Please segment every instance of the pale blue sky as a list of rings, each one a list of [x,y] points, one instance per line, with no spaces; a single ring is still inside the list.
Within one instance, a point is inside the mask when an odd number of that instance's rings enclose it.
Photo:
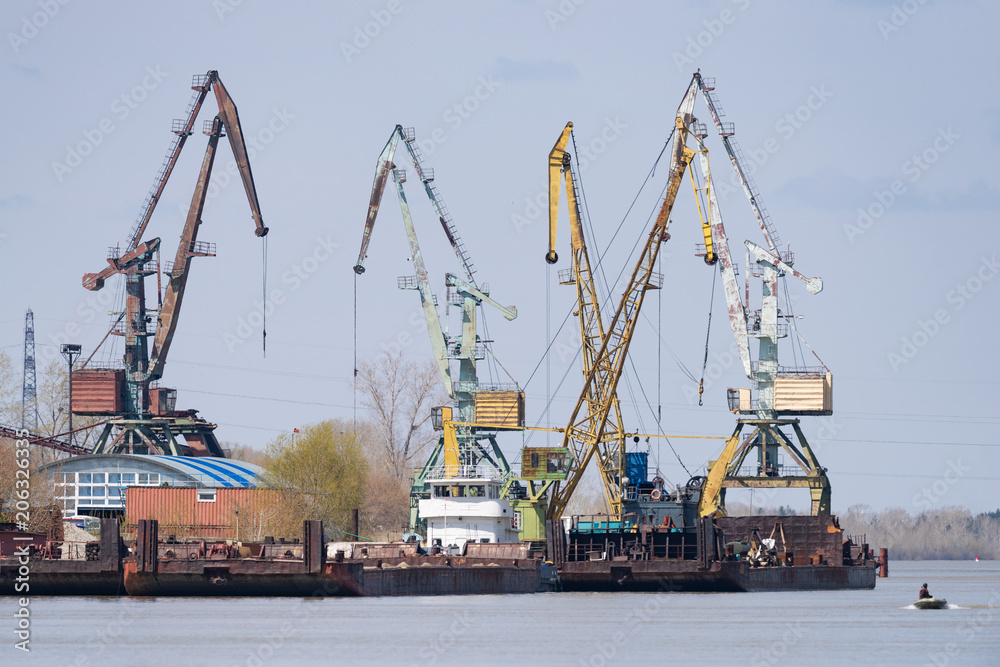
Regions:
[[[592,146],[595,154],[581,174],[598,247],[605,248],[666,140],[674,111],[694,69],[717,79],[717,91],[744,150],[759,163],[755,176],[782,239],[791,244],[803,274],[823,276],[826,289],[816,297],[789,281],[801,331],[835,373],[834,421],[803,420],[834,483],[833,505],[838,512],[857,502],[916,510],[960,503],[978,511],[996,509],[1000,461],[996,274],[1000,105],[995,29],[1000,10],[990,2],[637,2],[331,3],[205,2],[65,4],[17,0],[0,8],[0,84],[5,92],[0,167],[0,256],[5,285],[0,346],[19,359],[24,309],[34,308],[40,357],[67,331],[87,349],[97,344],[107,327],[108,303],[89,303],[80,277],[103,266],[107,247],[125,238],[171,138],[170,121],[183,115],[192,75],[216,68],[239,107],[244,129],[261,147],[252,162],[265,221],[270,227],[269,286],[283,298],[268,319],[268,356],[261,358],[259,334],[233,344],[260,295],[261,253],[241,186],[231,182],[208,202],[200,239],[218,243],[218,258],[196,260],[164,383],[179,388],[179,404],[219,423],[219,438],[260,446],[281,430],[330,417],[351,417],[353,272],[376,159],[396,122],[414,128],[473,260],[498,301],[519,306],[517,321],[487,314],[496,356],[524,384],[545,350],[546,280],[551,286],[553,332],[570,307],[572,295],[545,266],[546,222],[530,201],[543,194],[547,153],[567,120],[575,121],[578,146]],[[388,190],[358,289],[359,358],[370,358],[398,339],[411,359],[430,358],[415,294],[396,290],[396,276],[412,273],[395,195]],[[654,298],[645,311],[686,366],[700,371],[712,274],[691,252],[699,234],[693,200],[686,184],[674,212],[660,313]],[[666,350],[658,373],[655,329],[643,322],[632,347],[642,386],[655,407],[659,376],[666,433],[726,435],[735,419],[725,408],[725,387],[747,385],[734,365],[709,387],[704,408],[687,400],[684,377]],[[198,133],[190,141],[148,231],[173,252],[205,144]],[[604,260],[609,277],[618,275],[654,206],[667,171],[660,166]],[[414,182],[408,193],[437,291],[456,263]],[[734,254],[744,238],[761,240],[741,192],[721,200]],[[571,370],[544,423],[563,425],[580,388],[579,370]],[[673,444],[692,472],[717,454],[718,445],[678,439]],[[638,405],[623,391],[628,428],[656,426],[633,378]],[[528,386],[528,421],[538,421],[546,399],[544,363]],[[718,293],[711,351],[722,355],[731,343]],[[660,462],[667,477],[681,483],[686,476],[664,446]],[[713,167],[729,183],[730,169],[716,140]],[[805,492],[790,492],[767,502],[806,506]],[[914,337],[924,343],[906,363],[892,361]],[[551,387],[560,383],[569,361],[551,359]],[[216,184],[232,157],[224,144],[216,164]],[[920,337],[921,323],[940,318],[933,336]],[[568,265],[568,237],[560,233],[561,268]]]

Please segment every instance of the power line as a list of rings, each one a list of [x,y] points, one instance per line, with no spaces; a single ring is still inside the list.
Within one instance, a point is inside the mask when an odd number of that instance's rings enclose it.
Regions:
[[[941,479],[940,475],[907,474],[899,473],[854,472],[842,472],[830,471],[831,474],[850,476],[865,476],[888,477],[900,478],[923,479]],[[1000,481],[1000,477],[961,476],[961,480],[988,481]]]
[[[196,366],[200,368],[208,367],[250,373],[298,378],[312,379],[325,381],[344,382],[349,382],[351,378],[336,376],[332,376],[285,371],[262,369],[257,369],[200,362],[193,362],[181,361],[175,359],[171,361],[171,365],[178,365],[176,364]]]
[[[287,403],[305,405],[342,408],[350,410],[352,406],[348,405],[334,404],[318,402],[300,401],[270,397],[235,394],[178,388],[179,391],[183,391],[187,393],[211,395],[229,397]]]
[[[917,445],[934,446],[961,446],[994,447],[1000,447],[1000,443],[977,443],[955,442],[932,442],[920,441],[898,440],[879,440],[857,439],[836,439],[828,441],[833,443],[846,442],[888,444]]]

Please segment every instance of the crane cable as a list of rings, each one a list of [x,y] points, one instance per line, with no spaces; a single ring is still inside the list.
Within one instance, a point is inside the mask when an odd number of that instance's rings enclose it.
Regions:
[[[357,378],[358,374],[357,353],[357,280],[359,274],[355,271],[354,278],[354,296],[353,339],[353,374],[352,378],[353,398],[353,427],[356,432],[357,426]]]
[[[612,243],[628,217],[639,196],[650,178],[654,176],[656,167],[669,145],[674,133],[672,130],[651,169],[635,197],[630,205],[611,240],[605,248],[604,252],[599,257],[596,268],[599,272],[599,276],[603,278],[607,295],[603,300],[609,302],[612,295],[611,286],[607,281],[602,262]],[[577,170],[578,176],[574,185],[579,184],[580,195],[579,200],[583,201],[583,210],[586,214],[586,220],[591,236],[595,236],[593,230],[589,209],[586,198],[583,192],[582,176],[578,173],[582,172],[577,159],[578,153],[575,140],[575,134],[571,131],[571,139],[573,143],[574,151],[572,158],[577,161]],[[651,404],[643,386],[633,359],[629,355],[628,360],[636,377],[637,383],[644,399],[651,412],[653,412]],[[622,377],[625,381],[625,386],[633,403],[638,405],[638,401],[631,386],[628,375],[622,367]],[[668,439],[667,440],[669,447],[683,469],[690,475],[689,471]],[[660,415],[659,409],[654,414],[659,432],[663,434],[659,419]],[[676,356],[680,368],[693,380],[693,376]],[[629,256],[630,260],[642,238],[641,233]],[[628,265],[627,261],[615,281],[616,286]],[[657,330],[658,340],[663,341],[661,332]],[[642,419],[641,414],[637,412],[637,417],[641,425]],[[658,377],[658,393],[659,391],[659,375]]]
[[[267,237],[266,235],[262,237],[262,305],[261,309],[262,313],[262,349],[263,357],[266,358],[266,337],[267,293]]]
[[[710,305],[708,317],[704,357],[702,371],[698,389],[699,400],[698,405],[703,406],[704,377],[706,372],[709,354],[709,349],[711,322],[714,306],[714,295],[717,276],[719,272],[713,272],[713,276],[712,289],[710,297]]]
[[[667,140],[623,217],[611,239],[605,247],[604,251],[599,256],[596,266],[600,267],[605,255],[609,250],[612,244],[624,225],[628,217],[649,180],[655,173],[656,166],[668,147],[673,133],[673,129]],[[545,356],[549,354],[556,338],[558,338],[561,332],[575,311],[577,304],[573,304],[569,309],[554,335],[552,340],[548,341],[547,346],[522,388],[526,390],[530,384],[545,360]],[[542,416],[546,415],[552,401],[551,398],[535,426],[541,422]],[[579,348],[571,364],[574,364],[583,348]],[[616,280],[616,284],[624,272],[626,267],[623,267]],[[569,371],[569,367],[562,377],[564,381]],[[558,393],[563,381],[560,382],[555,391]],[[611,299],[609,294],[606,300]],[[669,346],[666,347],[673,353]]]

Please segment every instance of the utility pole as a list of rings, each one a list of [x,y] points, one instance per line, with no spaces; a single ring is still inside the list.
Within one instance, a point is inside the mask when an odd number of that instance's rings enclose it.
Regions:
[[[22,395],[22,406],[21,429],[26,429],[30,422],[32,433],[38,430],[38,413],[37,404],[35,350],[33,318],[33,312],[30,308],[26,311],[25,320]]]
[[[81,355],[82,349],[81,345],[77,344],[61,344],[61,354],[67,359],[68,365],[68,378],[67,378],[69,390],[69,444],[73,445],[72,404],[72,374],[74,361]]]

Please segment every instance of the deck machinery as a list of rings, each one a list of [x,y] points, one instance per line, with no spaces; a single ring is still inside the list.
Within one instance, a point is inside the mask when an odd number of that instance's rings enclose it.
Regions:
[[[480,384],[476,364],[488,354],[487,343],[478,334],[477,309],[484,303],[496,308],[509,321],[517,316],[516,307],[502,305],[490,297],[489,287],[476,282],[474,265],[436,186],[433,171],[425,165],[412,129],[397,124],[379,157],[359,254],[354,270],[359,275],[365,272],[364,262],[386,184],[390,177],[395,185],[416,275],[399,277],[397,284],[399,288],[418,292],[434,355],[445,390],[453,405],[433,408],[432,425],[443,433],[424,465],[415,471],[410,494],[410,532],[425,532],[424,520],[419,516],[420,501],[432,498],[430,480],[462,471],[480,471],[484,476],[503,479],[503,496],[510,494],[529,538],[541,538],[542,525],[540,503],[551,482],[528,481],[523,485],[518,482],[496,439],[498,432],[521,429],[524,425],[524,393],[516,383],[505,385]],[[404,145],[419,179],[462,269],[462,275],[446,274],[447,303],[444,319],[439,313],[405,193],[406,171],[393,162],[400,140]],[[448,330],[450,305],[461,308],[462,327],[460,336],[450,336]],[[457,362],[458,378],[452,374],[452,363]]]
[[[110,248],[105,269],[84,275],[83,286],[90,291],[101,290],[112,275],[125,276],[125,310],[118,315],[108,334],[124,337],[124,360],[103,366],[86,362],[73,372],[73,413],[108,417],[93,453],[115,452],[207,456],[225,456],[214,434],[215,425],[199,417],[194,410],[176,411],[176,391],[155,385],[162,376],[166,359],[176,329],[189,274],[191,258],[215,256],[215,244],[197,240],[219,138],[228,137],[249,202],[257,236],[264,237],[269,231],[263,222],[237,108],[215,70],[193,77],[193,96],[187,108],[186,119],[173,121],[174,139],[123,248],[117,246]],[[140,241],[194,125],[208,92],[214,92],[220,112],[204,125],[208,143],[174,261],[160,265],[160,238]],[[146,280],[157,276],[157,307],[147,307]]]

